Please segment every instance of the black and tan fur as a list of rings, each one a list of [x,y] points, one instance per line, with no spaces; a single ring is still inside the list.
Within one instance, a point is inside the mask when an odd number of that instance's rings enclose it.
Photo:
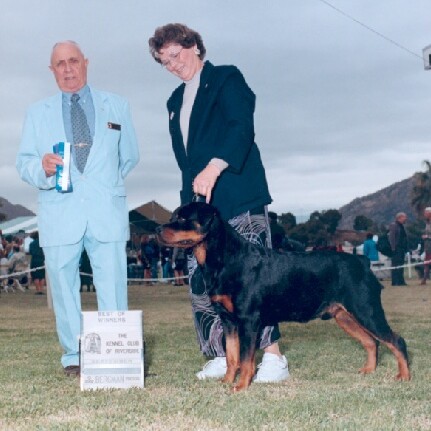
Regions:
[[[386,319],[381,300],[381,285],[370,269],[367,259],[344,253],[325,251],[302,253],[291,252],[281,253],[254,245],[244,239],[227,223],[223,221],[215,208],[205,203],[195,202],[176,209],[172,221],[159,229],[159,240],[166,245],[192,248],[204,276],[209,296],[222,321],[226,340],[227,371],[223,381],[232,384],[239,370],[240,374],[239,380],[233,389],[239,391],[249,387],[255,372],[255,359],[256,339],[259,328],[283,321],[291,322],[307,322],[316,318],[327,319],[334,318],[337,324],[348,334],[360,342],[367,352],[367,359],[360,372],[367,375],[376,369],[379,341],[387,346],[397,360],[398,367],[397,380],[410,380],[410,375],[406,343],[403,338],[392,331]]]

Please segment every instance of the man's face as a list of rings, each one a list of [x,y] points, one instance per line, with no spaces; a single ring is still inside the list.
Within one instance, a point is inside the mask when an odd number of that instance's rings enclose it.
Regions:
[[[52,55],[50,68],[54,74],[57,84],[61,91],[71,93],[75,93],[87,84],[87,72],[88,60],[84,58],[83,54],[74,44],[68,43],[63,43],[56,46]]]
[[[431,211],[425,211],[424,214],[425,219],[428,221],[430,221],[431,219]]]

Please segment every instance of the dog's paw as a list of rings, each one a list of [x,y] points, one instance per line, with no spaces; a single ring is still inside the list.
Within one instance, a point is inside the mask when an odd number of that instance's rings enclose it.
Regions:
[[[363,366],[359,371],[359,373],[364,375],[373,373],[375,371],[375,367],[367,366]]]
[[[409,372],[403,373],[402,374],[401,372],[397,374],[395,379],[398,381],[407,381],[411,380],[411,376]]]

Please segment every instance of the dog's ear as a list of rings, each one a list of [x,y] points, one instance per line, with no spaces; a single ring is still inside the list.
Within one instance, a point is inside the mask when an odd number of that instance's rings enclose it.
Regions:
[[[181,207],[179,207],[175,209],[172,214],[169,221],[172,222],[176,221],[178,216],[178,213]]]
[[[191,204],[184,204],[186,205],[182,205],[176,208],[172,214],[170,220],[171,223],[174,222],[178,221],[179,219],[188,218],[188,212],[187,210],[190,205]]]

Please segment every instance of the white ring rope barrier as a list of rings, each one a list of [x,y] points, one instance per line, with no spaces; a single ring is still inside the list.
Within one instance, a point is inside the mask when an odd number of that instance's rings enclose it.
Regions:
[[[164,282],[174,281],[177,279],[184,279],[189,277],[185,275],[184,276],[165,278],[127,278],[127,281],[143,282],[161,282],[166,281]],[[22,271],[12,273],[5,275],[0,275],[0,280],[5,279],[12,278],[21,275],[27,275],[32,272],[45,268],[45,266],[38,267]],[[80,272],[80,275],[91,277],[93,277],[93,274],[89,273]]]
[[[17,272],[8,274],[6,275],[0,275],[0,280],[5,279],[12,278],[15,276],[23,275],[27,275],[32,272],[45,268],[45,266],[41,266],[35,268]]]
[[[127,282],[163,282],[176,281],[174,280],[189,278],[185,274],[184,276],[163,278],[127,278]],[[416,262],[398,266],[386,266],[379,268],[372,268],[373,272],[390,270],[404,268],[414,267],[422,265],[426,265],[431,264],[431,260],[427,261]],[[45,268],[45,266],[42,266],[30,269],[5,275],[0,275],[0,280],[5,279],[12,278],[21,275],[27,275],[32,272]],[[80,275],[91,277],[94,275],[89,273],[80,272]]]
[[[423,261],[419,262],[416,262],[398,266],[386,266],[379,268],[372,268],[373,271],[380,271],[396,269],[403,268],[413,268],[417,266],[431,264],[431,261]]]

